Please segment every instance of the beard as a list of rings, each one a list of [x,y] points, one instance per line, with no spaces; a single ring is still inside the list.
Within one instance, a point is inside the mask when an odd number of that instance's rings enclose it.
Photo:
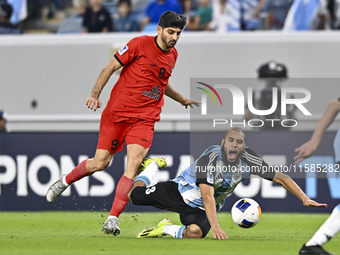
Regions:
[[[227,153],[224,148],[224,141],[221,147],[222,157],[222,159],[225,165],[235,166],[237,165],[241,154],[240,154],[235,158],[234,162],[231,162],[228,160]]]
[[[162,32],[161,39],[165,45],[169,48],[170,48],[174,47],[176,43],[175,41],[175,44],[171,44],[169,40],[169,43],[166,38]]]

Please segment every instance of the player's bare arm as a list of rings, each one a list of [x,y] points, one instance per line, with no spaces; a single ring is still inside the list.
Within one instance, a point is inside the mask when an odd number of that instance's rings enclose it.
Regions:
[[[275,175],[274,179],[272,181],[279,184],[302,201],[304,206],[311,207],[321,207],[326,208],[328,204],[322,204],[310,199],[294,181],[287,175],[277,172]]]
[[[181,94],[174,90],[170,84],[168,84],[165,90],[165,95],[178,102],[187,108],[189,105],[192,109],[194,104],[195,105],[199,107],[199,106],[201,103],[201,102],[194,99],[189,99],[182,96]]]
[[[221,229],[217,216],[215,199],[214,198],[214,188],[211,186],[201,183],[203,184],[199,184],[199,189],[200,187],[203,202],[207,217],[211,226],[214,239],[228,239],[228,237],[226,233]]]
[[[295,163],[296,164],[298,164],[304,160],[312,155],[319,145],[326,130],[333,121],[334,119],[337,115],[340,110],[340,102],[339,100],[335,100],[331,102],[318,123],[317,127],[313,133],[312,138],[301,146],[295,149],[295,151],[299,154],[294,157]]]
[[[112,74],[120,68],[121,68],[121,64],[115,59],[117,58],[113,58],[109,64],[102,70],[92,90],[90,97],[88,97],[86,101],[86,105],[92,110],[92,108],[95,112],[98,108],[100,108],[102,104],[99,99],[100,94],[102,90],[108,81]]]

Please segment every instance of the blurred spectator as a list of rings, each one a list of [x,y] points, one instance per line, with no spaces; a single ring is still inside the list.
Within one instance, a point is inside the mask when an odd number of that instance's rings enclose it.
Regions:
[[[139,29],[139,25],[132,12],[131,0],[119,0],[118,5],[118,9],[119,15],[118,19],[114,22],[115,24],[115,31],[118,32],[129,32],[138,31]]]
[[[265,85],[264,89],[253,91],[253,107],[258,110],[268,110],[272,108],[273,102],[273,88],[277,88],[277,106],[275,111],[269,115],[254,116],[247,105],[246,108],[244,117],[247,122],[254,117],[263,121],[255,124],[255,126],[260,126],[263,122],[263,128],[270,130],[284,129],[286,130],[288,129],[281,125],[281,121],[265,121],[265,119],[272,119],[276,120],[291,119],[296,120],[295,114],[296,106],[291,104],[292,105],[287,105],[286,111],[286,115],[281,115],[281,83],[288,78],[288,71],[285,65],[278,63],[274,61],[270,61],[264,64],[259,67],[258,72],[258,78],[263,81],[264,81]],[[290,126],[294,125],[293,121],[289,121],[285,120],[285,125]],[[287,98],[294,98],[293,94],[287,93]]]
[[[74,7],[77,11],[78,15],[83,17],[85,15],[86,9],[88,6],[89,8],[89,4],[88,0],[72,0],[73,5]]]
[[[327,0],[320,0],[321,2],[321,4],[318,10],[317,14],[312,21],[311,25],[311,29],[314,30],[327,30],[331,29],[330,24],[331,26],[331,19],[329,11],[327,6],[329,1]]]
[[[208,25],[209,29],[220,33],[224,33],[227,31],[241,31],[241,5],[243,0],[212,0],[212,7],[213,11],[212,20]]]
[[[330,18],[330,28],[333,29],[340,29],[340,0],[329,0],[327,6],[327,8],[329,12]]]
[[[198,17],[199,22],[198,23],[198,30],[206,30],[209,23],[212,19],[212,8],[210,2],[210,0],[199,0],[199,6],[196,12],[196,15],[194,16]]]
[[[19,23],[21,21],[27,18],[27,0],[7,0],[7,3],[11,5],[13,9],[13,11],[10,22],[15,25]]]
[[[42,13],[43,19],[51,19],[55,17],[60,19],[64,19],[66,15],[65,16],[64,7],[62,3],[61,0],[51,0],[53,3],[55,9],[53,11],[52,6],[44,6],[44,2],[41,0],[34,0],[34,1],[38,8],[42,9]]]
[[[196,24],[195,16],[195,12],[193,9],[193,0],[179,0],[179,2],[181,6],[182,10],[182,14],[186,16],[187,18],[187,24],[185,28],[185,30],[195,30]]]
[[[282,30],[286,17],[291,6],[293,2],[293,0],[268,0],[264,9],[266,10],[265,29],[268,30]]]
[[[20,29],[16,27],[17,26],[10,23],[10,19],[12,15],[13,11],[13,9],[11,6],[11,5],[5,3],[0,5],[0,34],[19,34],[21,33]]]
[[[330,19],[329,14],[327,8],[327,0],[320,0],[320,5],[312,19],[310,25],[310,29],[313,30],[322,30],[329,29],[330,27]]]
[[[3,132],[7,132],[6,125],[7,121],[6,118],[6,114],[5,112],[0,110],[0,133]]]
[[[212,20],[209,24],[209,28],[218,32],[234,31],[247,30],[255,30],[259,28],[261,24],[259,18],[262,10],[266,0],[212,0],[212,4],[213,14]]]
[[[327,8],[330,16],[330,28],[333,29],[340,29],[340,0],[328,0]]]
[[[241,3],[241,30],[255,30],[259,28],[260,28],[261,23],[260,22],[260,15],[263,8],[266,0],[242,0]]]
[[[199,0],[198,3],[198,8],[194,15],[192,24],[189,21],[188,26],[188,28],[192,30],[207,30],[209,22],[212,20],[213,10],[210,4],[210,0]],[[189,0],[185,0],[187,1]]]
[[[155,0],[151,2],[150,2],[147,7],[145,11],[145,17],[143,21],[142,27],[143,27],[150,23],[154,24],[158,24],[160,16],[166,11],[172,11],[181,14],[182,10],[181,6],[177,0]]]
[[[84,29],[85,27],[85,32],[92,33],[107,32],[111,32],[113,27],[113,22],[111,18],[110,14],[102,5],[103,0],[90,0],[90,3],[91,7],[87,7],[86,10],[84,17],[83,24]]]
[[[195,12],[193,9],[193,0],[179,0],[179,4],[180,4],[182,10],[182,14],[186,16],[188,21],[189,17],[193,16]]]
[[[328,13],[326,0],[311,0],[307,1],[303,0],[294,0],[291,8],[286,18],[283,30],[288,31],[300,30],[325,29],[327,26]]]
[[[210,30],[214,30],[214,31],[223,33],[227,31],[228,30],[227,26],[228,22],[228,18],[229,16],[227,10],[227,0],[212,0],[212,11],[213,9],[212,20],[208,26]]]

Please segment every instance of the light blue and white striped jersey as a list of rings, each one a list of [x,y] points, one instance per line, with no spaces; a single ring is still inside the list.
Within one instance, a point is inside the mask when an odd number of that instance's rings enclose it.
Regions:
[[[226,197],[230,195],[239,183],[252,174],[258,175],[262,177],[270,180],[274,178],[275,172],[268,172],[263,174],[261,170],[263,166],[268,167],[268,164],[264,162],[262,158],[255,153],[250,148],[246,147],[245,152],[240,156],[239,161],[235,166],[225,165],[223,161],[221,146],[217,145],[214,145],[205,150],[201,156],[189,167],[180,173],[181,174],[172,181],[178,183],[178,189],[185,203],[192,207],[204,210],[203,202],[200,190],[198,186],[201,183],[207,184],[213,186],[215,191],[214,196],[216,203],[216,209],[219,210],[223,207]]]

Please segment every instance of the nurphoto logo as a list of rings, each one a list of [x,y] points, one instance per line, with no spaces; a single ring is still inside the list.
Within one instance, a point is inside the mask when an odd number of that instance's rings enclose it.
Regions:
[[[227,90],[231,93],[232,99],[232,113],[234,116],[245,115],[245,105],[247,105],[250,112],[255,115],[261,117],[261,119],[251,119],[247,121],[248,126],[253,127],[260,127],[264,125],[264,122],[270,122],[273,127],[275,122],[280,122],[283,127],[294,127],[298,124],[296,120],[292,119],[272,118],[265,118],[265,116],[269,116],[279,108],[281,116],[287,115],[287,107],[294,107],[300,110],[305,115],[312,115],[304,105],[305,104],[310,101],[311,97],[310,91],[304,88],[294,87],[282,87],[279,92],[277,87],[273,87],[271,90],[272,102],[271,107],[267,109],[256,109],[253,100],[254,91],[252,87],[248,87],[246,100],[242,90],[237,86],[230,84],[215,84],[212,86],[202,82],[197,82],[197,83],[205,86],[207,88],[195,87],[207,93],[201,94],[201,100],[202,104],[201,111],[201,115],[207,115],[208,110],[207,95],[211,97],[215,104],[215,106],[218,106],[217,101],[215,97],[216,96],[220,103],[219,108],[223,106],[222,100],[217,90]],[[213,119],[213,128],[217,125],[223,125],[229,123],[233,124],[233,120],[221,119]],[[293,93],[298,93],[302,95],[298,98],[292,98],[288,96]],[[246,119],[241,122],[234,122],[234,124],[242,124],[246,127]],[[214,96],[212,92],[216,95]]]

